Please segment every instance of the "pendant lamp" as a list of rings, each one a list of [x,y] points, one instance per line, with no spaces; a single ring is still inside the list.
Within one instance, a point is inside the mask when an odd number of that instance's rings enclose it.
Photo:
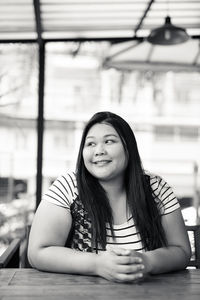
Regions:
[[[163,26],[153,29],[147,39],[147,41],[153,44],[158,45],[174,45],[186,42],[189,38],[189,37],[185,29],[178,27],[174,26],[171,22],[171,19],[168,15],[165,19],[165,23]]]

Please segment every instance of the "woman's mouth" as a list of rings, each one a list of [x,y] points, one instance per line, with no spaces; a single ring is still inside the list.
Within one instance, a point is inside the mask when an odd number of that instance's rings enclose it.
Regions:
[[[100,166],[106,165],[107,164],[111,162],[111,160],[103,160],[99,161],[95,161],[94,164]]]

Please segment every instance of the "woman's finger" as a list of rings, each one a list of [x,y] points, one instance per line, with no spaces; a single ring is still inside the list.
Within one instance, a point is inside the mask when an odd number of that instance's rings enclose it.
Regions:
[[[131,253],[132,252],[128,249],[126,249],[118,247],[115,246],[115,247],[111,245],[107,245],[106,248],[107,251],[111,251],[113,253],[120,256],[121,255],[130,255]]]
[[[143,264],[143,262],[142,258],[135,256],[117,256],[115,259],[117,264],[127,265],[138,264]]]
[[[136,282],[142,279],[143,279],[143,273],[128,274],[120,273],[119,273],[114,277],[114,281],[119,282]]]
[[[140,264],[132,264],[128,265],[119,265],[116,267],[116,271],[117,273],[126,274],[132,274],[143,273],[144,267],[145,269],[144,265]]]

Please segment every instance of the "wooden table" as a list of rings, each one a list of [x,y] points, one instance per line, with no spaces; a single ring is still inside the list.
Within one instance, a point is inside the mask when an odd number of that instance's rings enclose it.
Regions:
[[[61,274],[41,272],[33,269],[0,269],[0,300],[25,300],[38,299],[59,300],[63,299],[68,300],[99,300],[117,300],[121,299],[125,300],[144,299],[175,300],[180,299],[195,300],[200,299],[200,269],[198,270],[193,269],[174,273],[152,276],[147,277],[143,282],[130,284],[114,283],[110,282],[99,277]]]

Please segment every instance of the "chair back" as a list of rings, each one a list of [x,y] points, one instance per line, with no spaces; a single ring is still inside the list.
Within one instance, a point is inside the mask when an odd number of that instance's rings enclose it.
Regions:
[[[28,259],[27,254],[29,237],[31,226],[32,225],[27,225],[26,227],[25,238],[22,244],[21,257],[21,268],[32,268],[32,267],[29,262]]]
[[[198,269],[200,269],[200,225],[187,225],[186,227],[190,241],[192,250],[192,257],[189,264],[188,263],[189,268],[190,266],[195,267]]]
[[[17,238],[15,238],[7,248],[3,254],[1,255],[0,256],[0,268],[19,268],[20,260],[20,248],[21,240]]]

